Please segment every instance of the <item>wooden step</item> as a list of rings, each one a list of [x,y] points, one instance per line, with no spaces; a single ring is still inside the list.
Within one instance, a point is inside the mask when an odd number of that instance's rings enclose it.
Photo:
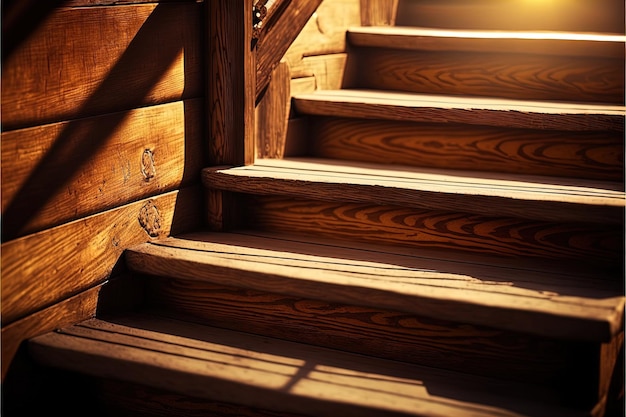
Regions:
[[[571,416],[594,415],[590,412],[557,407],[550,391],[526,386],[374,358],[162,318],[144,314],[106,321],[94,319],[33,339],[29,343],[29,351],[42,364],[97,376],[128,381],[208,400],[225,401],[272,411],[289,412],[312,416],[331,415],[354,416]]]
[[[420,1],[410,0],[399,0],[396,24],[407,26],[427,26],[441,28],[453,28],[507,30],[572,31],[593,32],[603,32],[608,31],[619,34],[624,34],[624,0],[561,0],[539,1],[517,0],[473,0],[469,1],[453,0]]]
[[[413,92],[424,94],[440,94],[534,100],[544,100],[624,104],[624,56],[625,36],[594,34],[460,31],[388,27],[356,28],[348,33],[348,38],[354,46],[351,50],[348,73],[353,75],[350,87]]]
[[[419,167],[450,168],[469,170],[478,168],[484,171],[618,181],[624,181],[624,138],[621,132],[588,131],[584,132],[511,128],[448,123],[444,124],[311,116],[307,141],[311,154],[315,157],[385,164],[396,164]]]
[[[323,90],[310,94],[297,95],[293,100],[295,110],[302,114],[369,119],[392,120],[435,123],[452,123],[474,125],[496,126],[527,129],[570,131],[614,131],[624,133],[625,106],[529,101],[487,98],[428,95],[370,90],[343,89],[341,90]]]
[[[547,264],[504,261],[487,257],[465,255],[460,256],[446,252],[397,250],[393,251],[380,245],[342,244],[338,241],[302,237],[285,239],[280,236],[230,233],[226,234],[209,233],[168,239],[140,245],[127,251],[126,262],[130,269],[137,273],[209,283],[220,286],[231,286],[328,302],[383,309],[456,322],[569,340],[608,342],[621,331],[624,302],[622,283],[608,278],[599,270],[554,262]]]
[[[215,189],[245,193],[288,196],[326,201],[337,201],[374,204],[475,213],[484,215],[516,217],[548,221],[622,224],[624,216],[625,193],[621,184],[608,182],[559,179],[544,177],[492,175],[480,172],[410,168],[306,158],[276,160],[272,159],[257,160],[254,165],[232,168],[208,168],[203,170],[202,179],[206,187]]]

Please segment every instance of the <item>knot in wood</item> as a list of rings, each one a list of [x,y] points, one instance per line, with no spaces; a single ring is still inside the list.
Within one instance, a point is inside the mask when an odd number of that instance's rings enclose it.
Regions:
[[[160,214],[158,209],[152,200],[149,200],[140,210],[138,220],[141,226],[146,232],[150,237],[158,237],[161,230],[161,221]]]
[[[141,161],[141,171],[145,182],[149,181],[156,176],[156,171],[153,154],[150,149],[145,149],[142,154]]]

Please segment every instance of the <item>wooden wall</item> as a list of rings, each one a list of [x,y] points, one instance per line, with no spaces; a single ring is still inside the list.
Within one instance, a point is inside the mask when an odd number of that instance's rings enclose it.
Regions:
[[[2,211],[1,280],[2,336],[2,381],[23,340],[93,315],[98,307],[100,286],[125,274],[120,258],[124,248],[198,226],[202,204],[199,172],[205,162],[204,130],[205,58],[204,3],[193,0],[147,1],[78,0],[58,1],[3,1],[2,63],[1,204]]]

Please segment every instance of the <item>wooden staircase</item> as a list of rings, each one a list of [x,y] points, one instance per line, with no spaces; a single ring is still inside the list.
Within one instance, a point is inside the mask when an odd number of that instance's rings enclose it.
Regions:
[[[224,229],[176,236],[143,244],[125,252],[126,264],[146,290],[140,311],[102,316],[30,340],[29,349],[34,358],[47,366],[93,377],[98,390],[95,400],[105,415],[386,416],[607,416],[622,414],[624,314],[624,36],[360,26],[346,33],[350,45],[345,89],[293,96],[294,114],[307,120],[306,152],[293,158],[258,159],[252,166],[204,168],[201,176],[208,195],[235,203],[236,211],[209,213]]]

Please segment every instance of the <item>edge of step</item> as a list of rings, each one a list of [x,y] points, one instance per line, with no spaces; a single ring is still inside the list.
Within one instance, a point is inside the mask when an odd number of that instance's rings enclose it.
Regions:
[[[143,274],[201,281],[330,302],[385,309],[441,319],[569,340],[607,342],[623,328],[624,299],[618,282],[594,275],[595,269],[583,270],[564,263],[528,264],[493,260],[489,257],[468,255],[459,256],[433,251],[413,252],[406,250],[393,251],[376,245],[362,244],[349,246],[336,241],[251,232],[209,233],[194,234],[147,243],[128,249],[125,254],[126,263],[131,270]]]
[[[485,30],[454,30],[414,27],[388,26],[364,26],[348,28],[347,39],[351,45],[365,47],[377,47],[412,50],[519,53],[588,57],[593,58],[624,58],[624,47],[626,43],[626,36],[612,34],[560,32],[554,31],[507,31]]]
[[[302,114],[328,116],[421,122],[470,124],[544,130],[583,131],[595,130],[624,131],[625,106],[503,99],[493,98],[433,95],[362,89],[341,89],[339,90],[318,90],[313,93],[296,95],[292,99],[295,110]]]
[[[386,416],[524,416],[583,416],[590,412],[560,408],[547,389],[478,377],[337,351],[174,320],[146,314],[140,314],[112,320],[93,319],[29,340],[29,352],[42,364],[96,376],[130,381],[205,399],[225,401],[270,410],[302,413],[307,415]]]
[[[205,168],[202,172],[202,180],[205,187],[227,191],[267,195],[286,195],[295,197],[348,202],[384,204],[426,209],[455,210],[463,212],[551,221],[577,221],[591,223],[612,223],[619,224],[623,222],[626,196],[619,183],[591,180],[570,180],[551,177],[525,176],[510,174],[499,175],[479,172],[408,167],[312,158],[290,158],[286,159],[259,159],[253,165],[230,168],[226,167]]]

